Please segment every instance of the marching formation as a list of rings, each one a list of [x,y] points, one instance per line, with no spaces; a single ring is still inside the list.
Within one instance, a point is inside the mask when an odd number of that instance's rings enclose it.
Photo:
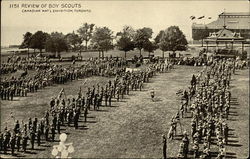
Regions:
[[[191,128],[190,135],[189,137],[186,131],[183,132],[183,136],[178,155],[177,158],[187,158],[189,153],[193,155],[193,158],[202,158],[207,159],[211,158],[211,145],[217,145],[218,155],[215,157],[219,159],[225,158],[226,150],[226,146],[228,143],[228,134],[229,129],[226,121],[229,115],[231,95],[230,88],[231,75],[235,73],[235,69],[239,68],[233,59],[218,59],[213,61],[213,62],[209,67],[205,67],[197,76],[193,75],[190,86],[188,91],[184,91],[182,98],[183,102],[179,111],[176,116],[174,116],[171,122],[171,128],[169,134],[169,138],[173,139],[173,137],[176,133],[176,128],[181,116],[183,118],[186,113],[191,113],[191,122],[190,124]],[[190,149],[190,145],[193,147]],[[192,139],[192,142],[189,140]]]
[[[125,67],[127,63],[124,59],[117,59],[115,60],[111,58],[102,60],[100,59],[91,59],[81,65],[72,65],[65,67],[61,65],[55,64],[50,63],[48,58],[37,59],[32,57],[27,59],[25,58],[16,57],[15,60],[8,60],[10,64],[13,63],[17,69],[23,69],[26,71],[18,77],[13,76],[9,78],[1,78],[0,85],[0,96],[2,100],[12,100],[16,97],[25,97],[29,93],[36,92],[41,89],[47,86],[50,86],[54,84],[63,84],[69,81],[75,80],[79,78],[83,78],[93,76],[103,76],[112,77],[117,74],[120,74],[120,72],[124,71]],[[35,73],[31,75],[28,74],[28,70],[35,70]]]
[[[42,58],[36,57],[22,58],[13,56],[8,62],[2,65],[1,72],[3,74],[13,73],[18,70],[25,70],[19,77],[1,78],[0,89],[0,96],[2,100],[13,100],[14,97],[25,97],[29,93],[36,92],[40,89],[57,84],[64,84],[68,82],[93,76],[102,76],[114,78],[104,85],[97,84],[87,88],[86,94],[82,93],[81,87],[74,97],[67,97],[63,88],[58,96],[51,98],[49,104],[50,106],[41,119],[36,118],[30,119],[25,124],[23,121],[15,120],[14,128],[9,128],[6,126],[0,137],[0,152],[6,154],[10,149],[12,156],[21,151],[26,152],[29,145],[33,151],[35,147],[35,142],[39,146],[46,142],[54,142],[56,138],[56,134],[60,134],[62,127],[72,127],[79,129],[79,120],[82,114],[85,123],[87,122],[90,111],[97,111],[104,107],[111,106],[114,101],[119,102],[132,91],[142,90],[144,84],[157,73],[165,73],[172,69],[176,62],[173,58],[166,61],[157,60],[144,63],[145,66],[139,69],[132,69],[127,67],[129,62],[122,58],[92,58],[79,64],[74,63],[67,65],[62,65],[53,63],[46,57]],[[230,88],[231,75],[235,73],[236,69],[241,69],[248,65],[240,60],[228,59],[214,59],[210,61],[197,62],[187,59],[187,61],[179,61],[178,64],[196,63],[200,65],[204,64],[204,69],[198,74],[192,76],[191,83],[187,90],[176,93],[182,93],[181,106],[176,114],[171,119],[168,137],[163,136],[164,142],[164,159],[167,155],[166,149],[167,138],[171,140],[177,138],[177,128],[179,123],[182,136],[182,142],[179,149],[177,158],[187,158],[187,157],[208,159],[212,157],[212,152],[217,148],[217,159],[225,158],[226,150],[226,146],[228,143],[228,134],[229,129],[226,121],[229,115],[231,95]],[[182,131],[182,127],[180,119],[188,116],[191,114],[190,131]],[[152,101],[154,101],[154,90],[151,94]],[[140,60],[142,65],[144,62]]]
[[[0,140],[0,151],[6,154],[9,149],[11,150],[11,154],[14,155],[21,150],[25,153],[27,148],[30,144],[31,150],[33,150],[36,142],[39,147],[43,141],[46,142],[54,142],[57,134],[61,134],[61,127],[67,127],[74,126],[75,130],[79,128],[79,119],[82,113],[86,123],[88,118],[89,111],[97,111],[102,107],[111,106],[114,101],[118,102],[124,98],[124,95],[129,95],[130,90],[131,91],[143,90],[143,83],[147,82],[158,72],[162,73],[168,71],[173,68],[173,64],[166,64],[163,62],[152,63],[146,66],[143,70],[131,71],[127,71],[123,67],[126,63],[126,61],[115,61],[111,60],[110,62],[106,61],[92,60],[87,65],[81,66],[81,68],[87,68],[85,66],[92,66],[92,70],[79,69],[84,73],[79,75],[78,71],[71,76],[65,76],[72,80],[92,75],[105,75],[111,77],[115,74],[116,75],[113,81],[111,80],[106,84],[102,86],[98,84],[88,89],[85,95],[82,92],[81,88],[75,97],[70,98],[66,96],[64,88],[62,89],[58,96],[51,99],[50,104],[49,102],[50,108],[45,113],[42,119],[35,118],[33,119],[29,118],[27,123],[15,121],[14,128],[10,128],[6,127],[3,133],[1,133]],[[63,78],[59,77],[67,70],[62,68],[57,74],[58,82],[63,83]],[[55,70],[60,66],[54,66]],[[72,65],[68,68],[74,68]],[[87,74],[89,70],[91,74]],[[100,67],[93,67],[98,66]]]

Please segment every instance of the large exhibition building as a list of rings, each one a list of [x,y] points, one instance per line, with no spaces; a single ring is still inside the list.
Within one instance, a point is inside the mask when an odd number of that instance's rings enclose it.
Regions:
[[[245,39],[250,39],[250,12],[234,12],[236,13],[230,12],[224,12],[220,14],[219,15],[217,20],[207,24],[201,24],[193,23],[192,26],[192,36],[193,40],[200,40],[205,38],[209,36],[209,34],[213,32],[217,32],[223,28],[225,28],[233,32],[238,33]]]

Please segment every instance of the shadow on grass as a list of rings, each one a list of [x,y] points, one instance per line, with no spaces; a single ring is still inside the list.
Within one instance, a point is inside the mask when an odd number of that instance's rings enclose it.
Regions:
[[[42,148],[34,148],[35,151],[44,151],[46,149]]]
[[[230,105],[237,106],[235,105],[239,105],[239,103],[237,102],[230,102]],[[231,107],[230,106],[230,108],[231,108]]]
[[[131,98],[125,97],[122,99],[129,100]]]
[[[149,90],[147,89],[144,89],[140,90],[140,92],[145,92]]]
[[[15,154],[12,156],[19,157],[25,157],[25,155],[18,153],[19,154]]]
[[[28,151],[27,151],[24,153],[31,154],[38,154],[36,152]]]
[[[237,147],[241,147],[243,145],[239,144],[234,144],[228,143],[227,146]]]
[[[153,102],[154,101],[155,102],[159,102],[163,100],[159,98],[154,98]]]
[[[231,159],[234,158],[238,158],[236,156],[230,155],[225,155],[225,158]]]
[[[228,152],[227,151],[225,157],[228,158],[237,158],[236,155],[236,153]]]
[[[85,126],[80,126],[79,125],[78,130],[88,130],[89,128]]]
[[[233,97],[231,97],[231,101],[237,101],[237,98]]]
[[[8,101],[20,101],[20,99],[14,99],[12,100],[5,100]],[[19,96],[19,98],[20,98],[20,97]]]
[[[229,143],[238,143],[240,141],[236,140],[228,140]]]
[[[106,107],[120,107],[116,105],[112,105],[110,106],[103,106]]]
[[[124,100],[120,100],[115,102],[124,102],[122,103],[128,102]]]
[[[41,145],[41,147],[52,147],[49,145]]]
[[[232,138],[238,138],[232,134],[231,134],[227,137]]]
[[[97,118],[94,116],[87,116],[87,118]],[[84,116],[83,115],[83,117],[84,117]]]
[[[229,116],[240,116],[236,113],[229,113]]]
[[[126,95],[129,96],[135,96],[137,94],[131,94],[131,91],[130,94]]]
[[[103,110],[100,109],[95,111],[99,112],[110,112],[108,110],[104,110]]]
[[[86,123],[98,123],[95,121],[86,121]]]
[[[78,123],[86,122],[84,120],[78,120]]]
[[[233,118],[228,118],[229,121],[239,121],[237,119]]]

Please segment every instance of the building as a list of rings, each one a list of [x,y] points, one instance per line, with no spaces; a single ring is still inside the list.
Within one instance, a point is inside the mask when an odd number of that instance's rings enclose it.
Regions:
[[[192,28],[192,36],[193,40],[200,40],[205,38],[209,36],[210,33],[217,32],[221,30],[223,28],[225,28],[233,32],[238,33],[245,39],[250,39],[250,12],[242,12],[234,13],[228,12],[224,12],[220,14],[219,13],[218,19],[208,24],[201,24],[193,23]]]

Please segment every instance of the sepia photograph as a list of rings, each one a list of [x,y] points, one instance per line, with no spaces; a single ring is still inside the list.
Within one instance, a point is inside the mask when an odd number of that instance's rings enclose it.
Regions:
[[[250,0],[244,0],[199,0],[135,0],[71,0],[1,0],[1,11],[0,94],[0,158],[139,158],[176,159],[249,159],[249,93],[250,41]]]

